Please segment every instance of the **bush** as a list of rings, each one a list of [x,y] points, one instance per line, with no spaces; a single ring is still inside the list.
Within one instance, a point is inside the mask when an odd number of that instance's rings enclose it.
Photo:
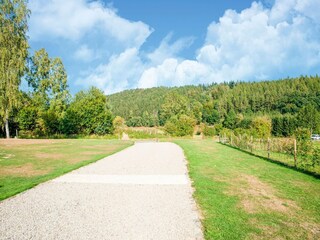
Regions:
[[[194,128],[196,124],[196,120],[193,118],[189,117],[185,115],[182,115],[178,117],[176,116],[171,117],[166,123],[165,126],[165,131],[169,134],[173,136],[185,136],[189,135],[192,136],[193,134]]]
[[[96,88],[93,87],[87,91],[81,91],[77,93],[74,99],[71,103],[67,111],[63,121],[63,133],[70,134],[86,134],[88,135],[93,133],[98,134],[108,134],[113,132],[113,127],[112,125],[113,117],[108,105],[107,99],[103,92]]]
[[[305,156],[311,155],[313,147],[313,145],[311,139],[311,133],[309,129],[305,128],[297,128],[294,134],[297,140],[297,149],[300,155]]]
[[[130,139],[148,139],[163,138],[167,136],[163,133],[158,133],[154,131],[138,131],[130,130],[130,129],[126,131]]]
[[[226,128],[232,129],[236,128],[237,119],[237,115],[235,114],[234,110],[230,110],[227,115],[226,115],[224,120],[223,122],[223,126]]]
[[[203,124],[202,127],[202,132],[204,136],[208,136],[211,137],[215,135],[216,133],[215,128],[213,126],[209,126],[205,124]]]
[[[237,126],[239,128],[245,129],[249,129],[252,124],[252,119],[248,118],[243,118],[239,123]]]
[[[253,135],[258,138],[262,138],[265,139],[270,137],[271,135],[271,128],[272,126],[270,118],[266,116],[261,116],[253,119],[252,122],[251,127]]]
[[[217,135],[219,135],[222,129],[223,129],[223,125],[221,123],[219,124],[215,124],[214,127]]]
[[[112,123],[114,130],[115,133],[118,134],[122,134],[124,130],[125,126],[125,122],[124,118],[120,117],[121,116],[116,116],[113,121]]]
[[[236,136],[240,136],[241,134],[241,136],[245,135],[248,136],[252,136],[253,134],[251,129],[236,128],[234,131],[234,133]]]
[[[303,141],[311,141],[311,133],[309,129],[305,128],[298,128],[296,129],[294,134],[296,139],[298,139],[296,140],[300,142]]]
[[[101,120],[97,122],[97,126],[94,131],[95,134],[100,135],[112,134],[114,130],[113,125],[113,119],[112,115],[107,112],[105,112],[101,118]]]
[[[29,130],[31,131],[35,129],[36,125],[37,117],[37,110],[35,107],[31,106],[26,106],[19,111],[17,120],[19,124],[19,128],[27,132]]]
[[[282,136],[286,137],[288,136],[292,136],[295,129],[296,129],[297,123],[296,118],[293,116],[289,115],[285,115],[283,116],[279,116],[273,117],[272,122],[272,134],[275,136]]]
[[[320,148],[315,148],[313,149],[312,160],[312,166],[314,167],[316,166],[320,166]]]

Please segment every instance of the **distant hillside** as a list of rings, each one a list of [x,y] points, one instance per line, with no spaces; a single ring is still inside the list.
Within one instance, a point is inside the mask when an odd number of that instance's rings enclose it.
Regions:
[[[185,86],[181,87],[159,87],[146,89],[142,89],[126,90],[122,92],[116,93],[108,96],[112,111],[115,115],[119,115],[127,120],[131,117],[142,117],[144,113],[153,114],[158,114],[162,104],[163,104],[166,96],[171,93],[176,92],[182,95],[188,96],[193,98],[198,99],[200,95],[206,92],[209,87],[199,86]]]
[[[210,85],[206,86],[202,85],[198,86],[187,86],[170,88],[164,87],[145,89],[128,90],[108,96],[109,101],[114,115],[118,115],[124,117],[128,124],[134,126],[149,126],[163,124],[166,119],[166,114],[182,114],[193,115],[200,122],[205,122],[209,124],[222,123],[229,113],[233,113],[238,114],[240,118],[249,118],[256,115],[266,114],[272,117],[278,115],[287,115],[294,116],[298,113],[300,109],[307,105],[312,105],[318,112],[320,109],[320,79],[318,76],[312,77],[303,77],[273,81],[255,82],[234,82]]]

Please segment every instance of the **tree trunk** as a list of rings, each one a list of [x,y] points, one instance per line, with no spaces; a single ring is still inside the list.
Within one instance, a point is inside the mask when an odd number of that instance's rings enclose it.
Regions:
[[[7,139],[10,138],[9,125],[9,118],[8,113],[6,110],[5,123],[6,137]]]

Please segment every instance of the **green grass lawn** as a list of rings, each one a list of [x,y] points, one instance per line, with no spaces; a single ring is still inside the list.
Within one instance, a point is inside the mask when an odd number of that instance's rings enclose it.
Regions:
[[[113,140],[89,139],[76,139],[54,140],[32,140],[14,139],[10,140],[0,139],[0,201],[32,187],[40,183],[48,180],[98,160],[132,145],[132,142]]]
[[[195,191],[194,195],[203,215],[203,224],[206,239],[320,239],[320,180],[313,177],[279,165],[272,163],[210,140],[175,140],[174,142],[181,146],[184,150],[189,163],[189,169]]]

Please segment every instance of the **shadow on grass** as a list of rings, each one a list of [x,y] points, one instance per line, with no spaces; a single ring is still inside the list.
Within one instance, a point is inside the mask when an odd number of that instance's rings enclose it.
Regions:
[[[278,165],[283,166],[285,167],[296,171],[302,173],[309,175],[317,179],[320,179],[320,174],[307,170],[300,168],[295,167],[290,165],[283,162],[278,161],[273,159],[261,156],[250,152],[233,146],[219,142],[218,143],[220,144],[234,149],[250,155],[253,156],[257,157],[264,160]]]

